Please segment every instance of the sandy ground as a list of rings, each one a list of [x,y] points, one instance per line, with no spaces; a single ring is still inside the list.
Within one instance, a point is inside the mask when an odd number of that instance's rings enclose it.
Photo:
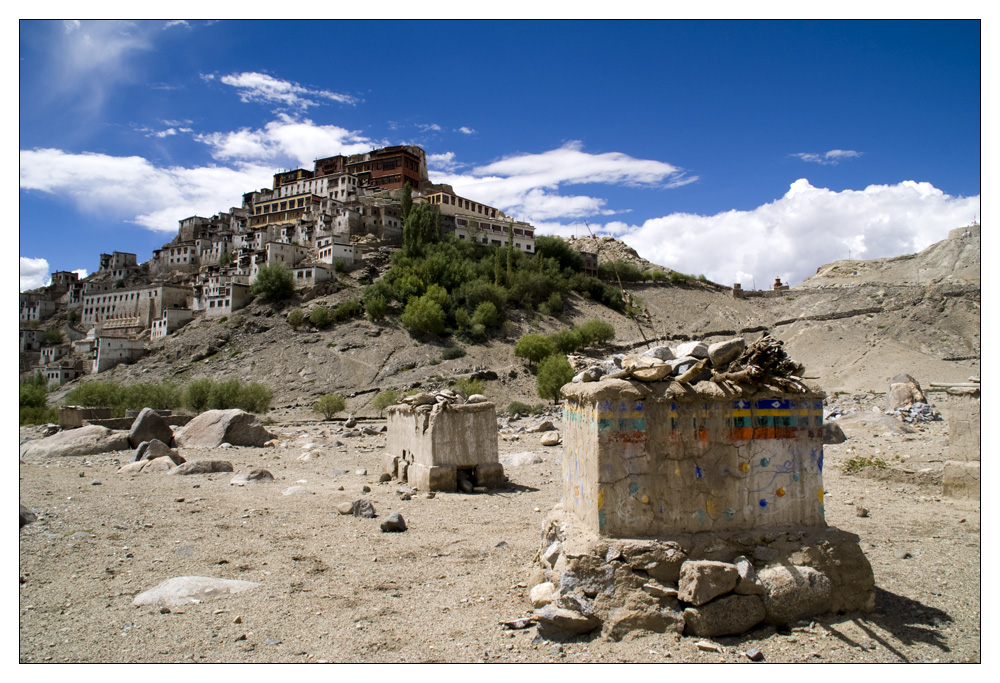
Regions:
[[[739,637],[714,639],[715,652],[698,648],[699,638],[637,632],[619,643],[596,638],[559,644],[536,640],[536,629],[506,630],[501,623],[530,615],[526,583],[545,514],[560,498],[561,447],[543,448],[538,434],[500,435],[501,455],[531,450],[543,457],[543,464],[507,468],[509,488],[485,494],[418,494],[408,501],[397,496],[398,482],[378,483],[383,436],[338,439],[339,423],[278,424],[269,428],[284,442],[279,448],[180,449],[186,459],[226,459],[239,471],[262,467],[274,474],[275,482],[245,487],[230,486],[231,474],[181,476],[116,474],[131,453],[27,461],[20,464],[20,500],[38,513],[38,520],[19,531],[19,660],[27,662],[747,662],[744,651],[759,647],[767,662],[979,662],[981,657],[980,503],[942,497],[938,471],[947,451],[947,422],[929,423],[910,435],[893,432],[873,420],[844,420],[849,442],[826,448],[827,521],[858,536],[875,572],[878,606],[873,614],[830,615],[780,631],[764,626]],[[169,609],[132,605],[133,597],[169,578],[190,575],[249,580],[261,585],[245,593]],[[379,517],[400,511],[410,528],[404,533],[380,533],[378,520],[338,515],[338,502],[371,499]],[[868,475],[844,475],[839,467],[845,458],[878,450],[892,468]],[[861,399],[851,405],[863,416],[878,402]],[[316,461],[297,460],[306,450],[320,453]],[[527,418],[511,426],[532,426],[536,420]],[[870,510],[867,518],[856,515],[859,505]]]

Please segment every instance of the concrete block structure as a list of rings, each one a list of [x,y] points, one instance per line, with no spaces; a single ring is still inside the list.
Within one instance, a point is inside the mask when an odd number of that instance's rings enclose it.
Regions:
[[[706,531],[739,531],[761,526],[825,526],[823,502],[822,394],[782,394],[771,392],[739,396],[684,390],[678,383],[647,384],[616,379],[593,383],[572,384],[565,386],[563,482],[563,503],[592,531],[610,537],[639,538]]]
[[[943,495],[959,498],[981,499],[981,477],[980,473],[981,457],[981,401],[979,388],[953,388],[948,391],[951,397],[951,405],[947,413],[949,430],[948,459],[942,473]]]
[[[460,475],[478,487],[495,488],[502,486],[505,480],[498,456],[496,413],[494,403],[485,402],[464,405],[444,404],[414,407],[403,404],[387,407],[388,439],[383,463],[385,471],[421,490],[456,491]]]

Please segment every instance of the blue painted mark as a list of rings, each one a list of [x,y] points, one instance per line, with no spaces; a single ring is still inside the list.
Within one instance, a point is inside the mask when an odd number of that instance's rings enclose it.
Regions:
[[[599,510],[599,528],[602,529],[605,527],[606,521],[606,516],[604,510]]]
[[[606,418],[600,418],[598,421],[598,430],[604,430],[609,429],[613,427],[615,422],[614,420]]]
[[[724,516],[727,521],[733,520],[735,516],[735,510],[731,508],[727,508],[723,513]]]
[[[767,507],[767,503],[766,499],[762,499],[764,498],[760,499],[759,504],[761,508],[765,508]]]
[[[701,469],[700,466],[696,466],[695,470],[696,478],[702,478],[703,474]]]
[[[821,449],[819,456],[817,460],[817,464],[820,472],[824,471],[823,470],[823,466],[824,456],[822,451]]]
[[[698,510],[696,513],[697,520],[702,523],[706,521],[707,517],[706,513],[702,510]]]
[[[637,493],[638,489],[638,485],[634,483],[630,485],[629,490],[632,494],[633,494]]]
[[[664,511],[662,505],[661,505],[659,509],[659,513],[662,515]]]
[[[825,520],[825,507],[821,505],[819,509],[821,515]]]
[[[793,481],[797,482],[800,481],[800,476],[798,472],[793,472],[792,477]]]
[[[762,458],[760,461],[760,465],[763,467],[767,467],[770,462],[771,461],[767,458]]]
[[[638,411],[643,411],[644,407],[644,405],[642,401],[637,401],[636,404],[635,410]]]
[[[730,473],[730,468],[726,467],[725,469],[724,467],[723,473],[726,474]]]

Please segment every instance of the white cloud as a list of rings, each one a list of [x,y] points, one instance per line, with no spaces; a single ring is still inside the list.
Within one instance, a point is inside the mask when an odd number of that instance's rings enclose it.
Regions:
[[[782,198],[749,211],[728,211],[709,216],[679,213],[651,219],[637,226],[619,222],[590,226],[597,231],[618,236],[648,260],[686,273],[701,274],[724,285],[740,282],[746,287],[766,288],[776,276],[795,285],[815,273],[816,267],[843,258],[869,259],[914,253],[946,237],[948,229],[968,224],[969,217],[980,212],[980,197],[951,197],[926,182],[905,181],[895,185],[871,185],[862,190],[833,191],[814,187],[805,179],[796,180]],[[540,232],[586,234],[583,225],[537,224]]]
[[[476,131],[469,127],[463,126],[458,129],[458,132],[460,132],[467,135],[471,135],[476,133]]]
[[[433,124],[416,124],[418,129],[425,133],[430,132],[438,132],[442,130],[440,125],[431,123]]]
[[[431,171],[442,172],[452,172],[457,166],[454,152],[445,152],[447,153],[431,154],[427,155],[426,160],[430,174]]]
[[[844,150],[834,149],[823,154],[809,153],[796,153],[789,156],[791,156],[810,163],[818,163],[824,165],[834,165],[838,164],[840,160],[860,157],[862,153],[851,150]]]
[[[19,291],[23,292],[29,290],[34,289],[48,285],[50,281],[49,274],[49,265],[46,259],[42,258],[33,258],[19,257]]]
[[[80,268],[82,269],[77,269],[69,272],[71,272],[76,273],[81,280],[87,277],[88,273],[89,272],[85,269]]]
[[[241,160],[266,161],[285,167],[289,165],[302,166],[311,165],[315,159],[338,154],[353,154],[370,151],[374,147],[383,146],[383,143],[362,136],[357,132],[331,125],[317,125],[309,119],[298,120],[286,115],[279,115],[278,120],[270,122],[262,129],[243,129],[233,132],[196,135],[195,139],[210,146],[214,158],[221,160]]]
[[[174,20],[166,22],[163,28],[165,30],[175,27],[179,26],[190,30],[191,28],[190,24],[185,20]]]
[[[74,154],[55,149],[20,150],[20,189],[59,195],[72,201],[80,211],[128,221],[155,231],[167,233],[176,232],[178,219],[197,214],[207,217],[238,203],[243,193],[256,188],[270,186],[273,170],[268,166],[244,164],[236,168],[214,167],[158,167],[141,157],[116,157],[94,153]]]
[[[237,74],[232,74],[221,77],[220,82],[238,88],[241,102],[253,102],[274,103],[284,106],[303,110],[320,104],[319,99],[329,100],[346,104],[356,104],[357,100],[351,96],[326,90],[308,88],[292,82],[275,78],[269,75],[255,72],[244,72]],[[205,80],[212,80],[213,77],[206,76]]]
[[[557,149],[537,154],[516,155],[476,168],[465,174],[453,173],[454,165],[431,177],[434,182],[451,184],[459,195],[471,196],[530,222],[543,221],[561,217],[568,218],[617,213],[616,209],[606,208],[606,199],[584,195],[564,195],[559,193],[562,186],[585,184],[621,185],[647,187],[674,187],[696,181],[697,177],[687,177],[682,169],[661,161],[639,159],[617,152],[594,154],[583,151],[581,142],[572,141]]]

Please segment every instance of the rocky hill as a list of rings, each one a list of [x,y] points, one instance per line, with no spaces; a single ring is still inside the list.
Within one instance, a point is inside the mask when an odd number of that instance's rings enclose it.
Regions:
[[[963,381],[980,372],[980,238],[978,234],[948,238],[914,255],[870,261],[840,261],[818,268],[817,275],[779,297],[736,299],[727,290],[695,282],[685,285],[625,284],[646,312],[635,320],[574,294],[567,296],[564,314],[557,318],[510,310],[509,336],[470,346],[450,337],[429,343],[415,341],[396,320],[377,324],[357,319],[320,331],[304,327],[294,330],[286,320],[287,312],[359,298],[361,283],[350,278],[340,291],[306,301],[293,300],[274,305],[254,303],[224,321],[198,318],[171,337],[151,343],[149,355],[133,365],[122,365],[101,377],[121,381],[154,381],[169,379],[182,383],[200,377],[263,382],[274,391],[274,419],[308,418],[310,405],[323,394],[336,392],[348,397],[348,410],[360,414],[375,414],[370,402],[379,390],[442,387],[460,376],[485,379],[488,394],[501,408],[514,400],[538,403],[534,376],[525,361],[513,355],[515,341],[528,332],[550,333],[598,317],[615,326],[616,341],[599,352],[603,355],[643,348],[654,341],[717,340],[739,334],[753,339],[766,329],[785,342],[789,355],[806,366],[806,374],[829,392],[884,392],[890,377],[905,371],[923,382]],[[646,263],[620,241],[601,238],[601,254]],[[443,361],[444,347],[463,346],[466,356]],[[58,401],[73,382],[53,396]]]

